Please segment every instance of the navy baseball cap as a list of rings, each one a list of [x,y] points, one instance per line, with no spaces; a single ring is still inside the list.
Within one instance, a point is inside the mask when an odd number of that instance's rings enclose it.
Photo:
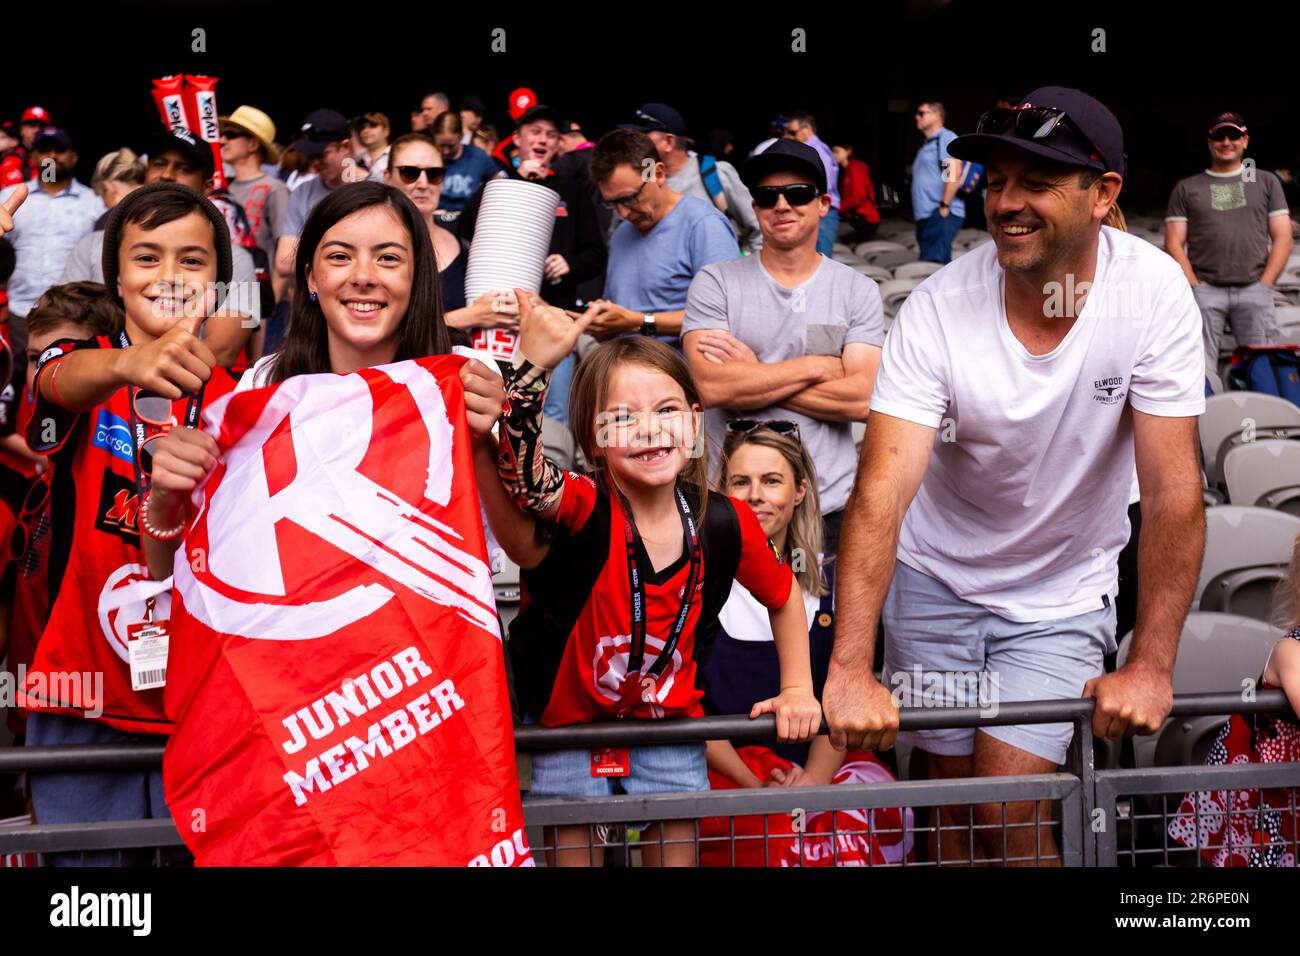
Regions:
[[[541,120],[550,121],[556,128],[558,132],[563,130],[563,119],[558,111],[550,107],[538,103],[526,110],[517,120],[516,129],[533,122]]]
[[[290,148],[305,155],[314,156],[322,154],[330,144],[350,139],[352,131],[347,119],[339,112],[327,109],[322,109],[311,112],[304,121],[300,130],[299,138],[292,143]]]
[[[667,104],[659,103],[645,103],[635,112],[631,121],[621,124],[619,128],[633,129],[646,133],[654,131],[669,133],[681,137],[687,137],[686,128],[680,113]]]
[[[981,118],[981,126],[989,126],[986,131],[958,136],[949,144],[948,153],[964,161],[986,163],[994,147],[1004,144],[1064,164],[1124,174],[1125,168],[1123,132],[1118,120],[1104,104],[1079,90],[1059,87],[1041,87],[1028,94],[1018,106],[1009,111],[992,110]],[[1021,130],[1022,123],[1013,121],[1017,112],[1028,107],[1045,107],[1063,111],[1068,119],[1038,137],[1033,130]]]
[[[192,131],[183,128],[165,129],[155,131],[145,145],[144,152],[151,160],[169,151],[176,151],[184,156],[208,177],[212,176],[215,164],[214,155],[210,145],[197,137]]]
[[[70,136],[66,131],[59,127],[48,125],[43,127],[37,132],[32,145],[33,150],[42,150],[51,145],[60,150],[71,149],[72,144]]]
[[[773,172],[786,171],[809,175],[821,194],[827,191],[826,171],[820,154],[813,148],[796,140],[788,139],[778,139],[762,151],[748,158],[740,170],[741,179],[748,188],[752,189],[767,175]]]

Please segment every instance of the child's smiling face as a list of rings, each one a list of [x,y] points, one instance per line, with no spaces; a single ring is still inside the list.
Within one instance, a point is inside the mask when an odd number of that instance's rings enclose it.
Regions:
[[[129,326],[155,339],[166,333],[182,318],[206,315],[215,308],[217,269],[213,224],[196,209],[182,217],[149,229],[137,222],[128,222],[123,228],[119,250],[118,292],[122,299]]]
[[[612,476],[620,486],[655,487],[674,484],[688,463],[696,442],[700,407],[689,404],[682,388],[671,376],[642,365],[626,363],[619,366],[610,378],[603,408],[596,419],[596,444]]]

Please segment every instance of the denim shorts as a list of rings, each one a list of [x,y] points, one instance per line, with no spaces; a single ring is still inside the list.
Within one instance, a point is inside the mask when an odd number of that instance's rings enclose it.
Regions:
[[[594,777],[591,773],[591,750],[538,751],[532,754],[532,781],[529,799],[564,796],[596,797],[708,791],[709,785],[703,742],[652,746],[632,747],[630,753],[629,775],[621,777]]]
[[[968,706],[990,711],[1003,702],[1080,698],[1085,682],[1104,673],[1104,655],[1116,651],[1114,602],[1095,610],[1061,619],[1029,623],[1013,622],[958,597],[945,584],[899,561],[884,604],[885,649],[882,679],[901,707],[936,706]],[[981,733],[1060,765],[1064,761],[1073,733],[1072,723],[984,727]],[[899,740],[932,754],[958,756],[972,754],[975,728],[900,732]]]

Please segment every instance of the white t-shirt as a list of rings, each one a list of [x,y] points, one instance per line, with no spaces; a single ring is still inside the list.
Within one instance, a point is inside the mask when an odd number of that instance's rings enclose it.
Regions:
[[[1062,342],[1050,353],[1033,357],[1010,331],[1005,314],[1004,279],[993,242],[980,247],[929,277],[910,294],[887,336],[870,410],[940,429],[925,477],[903,523],[898,550],[898,560],[941,581],[961,598],[1019,623],[1059,619],[1103,608],[1103,597],[1117,594],[1117,557],[1128,538],[1127,510],[1134,473],[1132,408],[1148,414],[1173,417],[1198,416],[1205,408],[1202,320],[1186,277],[1171,257],[1138,237],[1104,226],[1100,236],[1095,280],[1079,316]]]
[[[775,640],[771,627],[769,610],[757,601],[749,591],[737,581],[733,583],[730,594],[719,614],[719,623],[727,635],[737,640],[759,642],[771,642]],[[821,604],[821,598],[804,593],[804,601],[807,619],[807,625],[810,630]]]

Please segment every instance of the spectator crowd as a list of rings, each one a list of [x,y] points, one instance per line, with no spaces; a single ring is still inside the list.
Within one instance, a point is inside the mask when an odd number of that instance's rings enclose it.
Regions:
[[[1246,118],[1226,111],[1207,124],[1208,168],[1179,181],[1168,201],[1164,250],[1127,232],[1118,203],[1126,172],[1124,130],[1106,105],[1077,90],[1045,86],[955,132],[941,101],[919,101],[907,204],[920,271],[897,308],[842,249],[874,241],[890,216],[862,151],[803,111],[774,117],[766,141],[738,156],[728,131],[697,131],[673,105],[643,102],[615,130],[593,130],[524,89],[510,93],[508,131],[479,96],[429,92],[408,115],[314,109],[290,133],[260,106],[244,103],[219,118],[219,151],[187,129],[157,129],[94,159],[89,184],[78,180],[80,137],[39,105],[0,127],[0,305],[8,381],[0,398],[0,650],[11,673],[104,672],[100,712],[33,691],[8,720],[16,743],[32,746],[160,741],[170,730],[157,685],[135,691],[142,670],[101,636],[100,597],[125,579],[165,580],[186,533],[188,496],[218,463],[195,402],[316,372],[343,373],[440,352],[461,354],[476,481],[489,534],[520,573],[525,599],[505,642],[519,721],[556,727],[601,720],[775,714],[777,734],[758,748],[736,740],[534,755],[529,797],[643,794],[891,779],[895,740],[912,745],[913,772],[941,778],[1051,773],[1067,758],[1070,724],[899,732],[897,709],[924,703],[908,674],[980,674],[1003,702],[1095,697],[1098,736],[1157,732],[1171,709],[1177,645],[1200,568],[1205,531],[1197,426],[1228,328],[1240,347],[1284,346],[1273,293],[1290,260],[1294,225],[1280,179],[1249,162]],[[504,180],[553,191],[557,209],[539,287],[467,292],[467,268],[488,183]],[[27,781],[34,819],[50,823],[164,817],[168,811],[156,770],[32,774]],[[914,849],[930,859],[1051,855],[1055,844],[1037,805],[1029,802],[945,810],[942,824],[1027,825]],[[690,822],[648,823],[647,864],[691,865]],[[591,829],[561,826],[548,842],[558,865],[590,864]],[[1300,703],[1300,666],[1290,640],[1261,676]],[[632,650],[600,673],[591,662],[631,621]],[[1126,661],[1113,665],[1127,605],[1137,625]],[[958,235],[975,214],[990,227],[981,245],[959,246]],[[1060,311],[1048,307],[1052,287],[1078,290]],[[1234,724],[1232,746],[1249,749],[1249,734]],[[893,860],[913,848],[870,846]],[[1294,725],[1273,727],[1294,748]]]

